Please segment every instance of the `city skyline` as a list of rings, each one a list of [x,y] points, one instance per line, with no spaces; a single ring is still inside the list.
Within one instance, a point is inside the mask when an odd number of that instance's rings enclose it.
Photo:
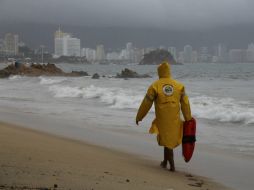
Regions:
[[[39,49],[34,51],[34,52],[43,51],[43,50],[39,50],[43,47],[44,51],[44,53],[51,54],[54,58],[58,58],[62,56],[86,57],[87,61],[101,61],[105,60],[112,61],[120,61],[139,62],[145,54],[151,51],[156,49],[160,49],[168,51],[172,54],[176,61],[183,63],[213,62],[215,63],[222,62],[227,62],[231,63],[238,62],[254,62],[254,43],[250,42],[244,49],[236,48],[228,48],[226,44],[220,43],[215,46],[211,47],[203,46],[196,48],[192,47],[192,45],[188,44],[179,49],[173,46],[168,47],[161,45],[158,47],[145,47],[139,48],[135,46],[135,42],[126,42],[124,48],[118,49],[108,49],[102,44],[97,44],[95,48],[89,47],[85,47],[81,46],[81,40],[77,37],[71,34],[61,30],[59,26],[59,29],[54,32],[54,39],[52,39],[54,44],[54,52],[45,51],[48,48],[43,45],[40,45]],[[5,56],[20,56],[18,47],[24,47],[26,43],[19,41],[19,35],[10,33],[6,33],[3,40],[0,39],[0,55]]]
[[[120,48],[127,42],[135,42],[136,47],[157,47],[161,45],[166,46],[173,46],[179,49],[187,44],[191,44],[194,48],[205,46],[211,47],[221,43],[226,44],[230,48],[245,48],[248,43],[254,41],[254,15],[253,6],[254,2],[250,0],[241,1],[237,0],[218,0],[210,1],[206,0],[180,1],[174,0],[170,1],[160,0],[156,1],[152,0],[138,0],[134,2],[125,0],[106,0],[102,2],[98,1],[82,0],[66,1],[68,0],[47,0],[43,1],[23,0],[2,0],[0,3],[0,37],[7,33],[17,33],[30,47],[35,48],[43,44],[51,51],[55,50],[51,39],[53,38],[52,31],[55,31],[59,25],[68,33],[71,33],[81,39],[81,46],[86,47],[95,47],[99,44],[104,44],[105,47],[113,49]]]
[[[129,41],[135,42],[136,47],[157,47],[162,45],[165,46],[173,46],[179,49],[187,44],[191,44],[195,48],[203,46],[211,47],[221,43],[226,44],[230,48],[245,48],[248,43],[254,41],[254,35],[250,35],[254,33],[254,27],[250,26],[246,29],[239,26],[231,29],[229,33],[226,28],[198,32],[196,31],[183,32],[152,29],[118,28],[90,28],[74,26],[61,26],[67,33],[71,33],[75,36],[78,36],[81,40],[81,46],[94,47],[99,44],[104,44],[107,48],[112,49],[122,48],[125,43]],[[0,28],[0,36],[2,36],[6,33],[15,33],[22,37],[21,40],[26,42],[26,44],[33,48],[36,48],[42,44],[48,47],[50,51],[54,51],[54,43],[52,43],[52,38],[54,38],[53,31],[57,30],[59,25],[53,25],[34,23],[17,23],[11,27],[8,25],[2,24],[3,27]]]

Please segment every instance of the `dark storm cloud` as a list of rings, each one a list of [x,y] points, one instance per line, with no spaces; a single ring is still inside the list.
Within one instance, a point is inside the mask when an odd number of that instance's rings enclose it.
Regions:
[[[163,28],[176,29],[195,29],[220,26],[225,25],[244,24],[253,23],[254,19],[254,0],[70,0],[0,0],[0,21],[17,21],[40,22],[44,23],[92,26],[115,26]]]

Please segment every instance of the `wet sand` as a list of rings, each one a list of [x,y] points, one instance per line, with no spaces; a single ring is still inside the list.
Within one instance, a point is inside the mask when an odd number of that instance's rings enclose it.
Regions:
[[[218,190],[226,188],[205,178],[181,172],[172,173],[159,167],[159,163],[133,155],[89,144],[79,141],[58,137],[44,133],[0,122],[0,189],[76,189],[85,189],[89,190],[106,189],[114,189],[118,190],[123,189],[130,189],[147,190],[151,189],[158,190],[190,190],[194,189],[211,190],[215,189]]]

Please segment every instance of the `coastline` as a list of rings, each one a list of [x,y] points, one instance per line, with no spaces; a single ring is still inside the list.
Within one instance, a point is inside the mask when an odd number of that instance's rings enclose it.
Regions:
[[[69,139],[72,139],[119,152],[124,152],[142,159],[153,161],[156,168],[162,157],[162,149],[158,146],[154,136],[143,133],[141,129],[133,126],[136,130],[133,130],[129,127],[119,129],[118,127],[114,128],[109,128],[109,126],[103,126],[95,124],[85,120],[80,121],[71,117],[71,118],[54,115],[51,116],[38,114],[33,112],[26,112],[25,111],[3,106],[0,109],[0,121],[7,123],[11,123],[18,126],[25,126],[25,128],[52,135]],[[253,173],[253,157],[250,157],[210,146],[206,144],[200,144],[198,141],[193,158],[190,163],[185,163],[182,158],[180,148],[176,148],[175,154],[176,170],[200,176],[204,176],[227,187],[234,189],[249,190],[253,189],[254,183],[252,179]],[[200,122],[200,126],[204,125]]]
[[[1,189],[7,189],[24,187],[31,188],[43,188],[53,189],[54,186],[60,189],[154,189],[188,189],[214,189],[218,190],[226,188],[219,184],[212,182],[208,179],[181,172],[172,173],[159,167],[157,162],[130,154],[109,149],[79,141],[65,138],[14,125],[0,122],[0,149],[1,155],[0,160],[1,164],[0,177],[0,185]]]
[[[49,134],[79,141],[120,152],[128,153],[142,159],[153,161],[157,165],[162,160],[163,149],[157,145],[156,136],[147,134],[150,124],[154,117],[154,111],[150,112],[144,121],[137,128],[135,121],[136,109],[143,95],[143,87],[148,85],[149,81],[140,79],[124,80],[109,79],[93,80],[89,78],[27,77],[14,76],[7,79],[1,80],[1,98],[0,121],[8,123]],[[252,95],[253,77],[253,66],[248,64],[239,74],[239,65],[204,65],[199,64],[190,66],[186,65],[174,68],[176,75],[188,87],[193,105],[193,112],[198,122],[197,139],[194,156],[189,164],[182,161],[181,146],[174,151],[177,171],[189,173],[199,176],[203,176],[233,189],[252,190],[254,186],[254,182],[252,179],[254,168],[253,162],[254,156],[253,136],[254,132],[253,123],[253,99]],[[110,76],[126,66],[103,67],[95,65],[91,67],[62,64],[61,66],[67,72],[75,68],[86,70],[92,73],[96,72]],[[139,67],[135,66],[129,66],[142,73],[153,73],[154,68],[146,66]],[[203,75],[203,71],[207,71],[207,75]],[[246,90],[250,93],[242,95]]]

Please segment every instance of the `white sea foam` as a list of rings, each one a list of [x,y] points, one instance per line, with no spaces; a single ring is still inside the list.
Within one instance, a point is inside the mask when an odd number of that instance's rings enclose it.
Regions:
[[[82,88],[76,87],[72,87],[60,85],[53,85],[49,87],[49,91],[51,91],[54,95],[54,97],[59,98],[69,98],[67,97],[73,98],[78,97],[82,97],[83,92]]]
[[[192,111],[193,115],[198,118],[208,119],[223,122],[237,122],[247,124],[254,124],[254,108],[249,106],[249,102],[238,101],[234,99],[230,98],[222,98],[203,96],[198,96],[190,98]],[[134,92],[133,90],[113,87],[111,88],[97,87],[93,85],[84,88],[59,85],[54,85],[49,88],[56,98],[60,98],[69,97],[73,98],[77,97],[81,98],[97,99],[101,102],[107,104],[110,108],[123,109],[137,109],[139,106],[144,96],[143,92]]]
[[[59,77],[53,78],[39,77],[40,81],[40,84],[44,85],[48,85],[60,83],[66,80],[67,79]]]
[[[202,96],[198,96],[200,97],[194,97],[190,99],[193,115],[199,118],[203,118],[207,119],[216,120],[222,122],[237,122],[247,124],[254,124],[254,109],[253,107],[249,107],[250,103],[249,102],[239,101],[236,100],[231,98],[221,98]]]
[[[126,108],[134,108],[134,109],[138,107],[140,102],[142,98],[142,96],[141,96],[129,89],[115,88],[106,88],[96,87],[93,85],[83,89],[84,94],[83,95],[84,98],[98,98],[102,101],[101,102],[109,104],[111,108],[125,109]]]
[[[57,85],[49,86],[49,90],[54,93],[54,97],[58,98],[71,97],[80,97],[92,99],[95,98],[101,100],[99,101],[108,105],[112,108],[124,109],[129,108],[134,108],[134,109],[138,107],[143,97],[143,96],[139,95],[131,90],[130,89],[112,88],[95,87],[94,85],[91,85],[87,87],[82,88]]]
[[[23,78],[23,76],[17,75],[11,75],[9,78],[9,80],[17,80]]]

